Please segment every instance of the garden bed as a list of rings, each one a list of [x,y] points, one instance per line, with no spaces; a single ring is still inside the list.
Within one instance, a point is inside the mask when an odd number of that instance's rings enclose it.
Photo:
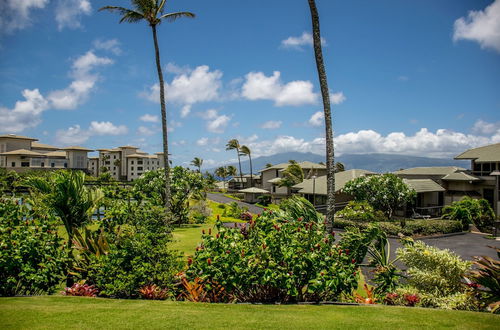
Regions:
[[[375,223],[388,235],[393,236],[398,236],[400,233],[406,236],[421,237],[447,234],[460,233],[463,231],[462,224],[460,221],[450,220],[418,220],[408,219],[404,220],[404,228],[401,224],[401,221],[367,222],[349,220],[337,218],[334,222],[334,227],[338,229],[343,229],[348,227],[367,228],[370,224]]]

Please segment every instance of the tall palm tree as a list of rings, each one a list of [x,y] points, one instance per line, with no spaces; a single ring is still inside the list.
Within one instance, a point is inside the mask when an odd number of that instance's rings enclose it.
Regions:
[[[198,172],[201,173],[201,167],[203,164],[203,159],[199,158],[200,157],[196,157],[191,161],[191,165],[197,167],[198,167]]]
[[[326,71],[325,70],[322,52],[321,37],[320,31],[319,16],[315,0],[308,0],[311,14],[313,38],[313,42],[316,64],[321,91],[324,111],[325,126],[326,148],[327,185],[327,203],[326,228],[329,232],[332,228],[335,212],[335,177],[334,173],[335,169],[334,164],[334,148],[331,111]]]
[[[240,147],[240,151],[242,155],[246,155],[249,157],[250,165],[250,187],[253,187],[253,170],[251,154],[251,150],[245,145],[244,145]]]
[[[239,167],[240,179],[241,185],[243,182],[241,166],[241,161],[240,157],[241,151],[240,153],[241,147],[238,140],[236,139],[230,139],[226,145],[226,150],[236,150],[237,152]]]
[[[165,13],[165,6],[166,0],[131,0],[132,9],[116,6],[106,6],[99,9],[99,11],[108,10],[106,11],[115,12],[121,15],[120,23],[126,22],[129,23],[137,23],[141,21],[146,21],[152,29],[153,39],[155,50],[155,58],[160,87],[160,98],[163,140],[163,150],[164,170],[166,179],[165,182],[165,204],[166,212],[169,213],[170,209],[170,162],[169,162],[167,126],[164,82],[160,59],[159,47],[157,37],[157,26],[164,21],[172,22],[182,17],[194,18],[195,14],[188,12],[181,12]]]

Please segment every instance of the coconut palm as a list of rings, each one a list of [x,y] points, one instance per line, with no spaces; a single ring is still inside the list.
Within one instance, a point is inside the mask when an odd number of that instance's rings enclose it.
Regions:
[[[240,153],[241,147],[238,140],[236,139],[230,139],[226,145],[226,150],[236,150],[238,159],[239,169],[241,183],[243,183],[242,173],[241,166],[241,161],[240,157],[241,151]]]
[[[163,138],[163,158],[165,166],[164,170],[166,179],[165,182],[165,207],[168,214],[170,210],[170,164],[169,160],[166,112],[164,82],[160,59],[159,47],[157,37],[157,26],[164,21],[172,22],[182,17],[195,18],[194,14],[190,12],[181,12],[165,13],[165,8],[166,0],[131,0],[132,9],[116,6],[106,6],[99,9],[99,11],[108,10],[106,11],[115,12],[121,15],[120,23],[126,22],[129,23],[137,23],[141,21],[148,23],[152,30],[155,53],[156,66],[159,80],[161,113]]]
[[[335,173],[341,172],[345,171],[345,167],[343,163],[339,162],[336,162],[335,165]]]
[[[194,166],[198,168],[198,172],[201,173],[201,167],[203,164],[203,159],[199,158],[200,157],[196,157],[191,161],[191,165]]]
[[[237,174],[237,170],[235,166],[230,165],[226,167],[227,172],[228,176],[236,176]]]
[[[250,165],[250,187],[253,187],[253,170],[251,154],[251,150],[245,145],[244,145],[240,147],[240,152],[242,155],[246,155],[249,157]]]
[[[290,195],[291,193],[291,187],[297,184],[302,182],[304,179],[304,174],[303,170],[297,162],[291,159],[288,166],[282,173],[282,179],[278,183],[278,187],[287,187],[287,194]]]
[[[322,52],[321,37],[320,31],[319,16],[315,0],[308,0],[311,14],[313,38],[313,42],[316,64],[320,86],[323,104],[325,124],[326,150],[327,184],[327,203],[326,228],[329,232],[332,228],[335,212],[335,181],[334,152],[334,148],[331,111],[326,71],[325,70]]]

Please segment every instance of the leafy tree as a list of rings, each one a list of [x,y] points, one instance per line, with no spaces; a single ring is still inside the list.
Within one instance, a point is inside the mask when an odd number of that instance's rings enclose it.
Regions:
[[[344,192],[353,196],[356,201],[366,201],[374,208],[382,211],[386,214],[388,218],[391,218],[394,211],[408,203],[412,202],[416,196],[416,191],[407,186],[402,179],[393,174],[384,174],[380,175],[371,175],[357,178],[348,182],[343,189]]]
[[[450,205],[443,208],[443,212],[442,217],[447,219],[456,220],[460,220],[465,228],[470,224],[475,224],[480,230],[490,230],[495,219],[495,215],[493,210],[486,199],[482,199],[478,200],[466,197],[460,201],[454,202]]]
[[[170,211],[170,170],[168,146],[167,125],[165,98],[165,92],[163,75],[161,67],[159,47],[157,37],[157,26],[164,21],[173,22],[179,18],[183,17],[194,18],[194,14],[190,12],[181,12],[165,13],[165,8],[166,0],[131,0],[132,9],[116,6],[106,6],[99,9],[99,11],[105,10],[117,13],[121,15],[120,23],[126,22],[129,23],[137,23],[141,21],[146,21],[152,30],[155,52],[156,66],[159,80],[160,90],[160,99],[163,137],[163,152],[165,183],[165,206],[167,213]]]
[[[253,168],[252,163],[251,150],[246,145],[242,145],[244,146],[241,146],[240,151],[242,155],[245,155],[249,157],[250,165],[250,175],[251,185],[249,186],[253,187]]]
[[[295,185],[302,182],[304,179],[304,174],[302,169],[296,161],[290,160],[288,167],[284,170],[282,174],[282,179],[278,183],[278,187],[287,187],[287,192],[290,196],[290,188]]]
[[[319,17],[318,11],[316,5],[315,0],[308,0],[311,14],[314,51],[318,75],[321,91],[323,103],[325,126],[327,173],[327,200],[326,229],[331,230],[335,213],[335,184],[334,151],[333,133],[332,124],[332,120],[329,96],[330,92],[327,81],[327,77],[323,59],[321,40]]]
[[[198,168],[198,172],[201,173],[201,167],[203,164],[203,159],[199,158],[200,157],[196,157],[191,161],[191,165],[194,166]]]
[[[237,152],[238,161],[239,167],[240,178],[241,182],[243,182],[241,166],[241,161],[240,157],[241,153],[241,147],[238,140],[236,139],[230,139],[226,145],[226,150],[236,150]]]
[[[228,171],[226,167],[218,167],[215,171],[215,175],[219,176],[218,177],[223,179],[224,183],[224,188],[225,190],[226,180],[228,176],[229,176]]]
[[[271,163],[267,163],[265,166],[265,168],[269,168],[273,166]]]

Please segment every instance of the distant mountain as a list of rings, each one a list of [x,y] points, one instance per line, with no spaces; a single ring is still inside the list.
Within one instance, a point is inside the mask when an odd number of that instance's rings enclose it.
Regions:
[[[402,169],[414,167],[439,166],[457,166],[467,168],[471,165],[469,161],[460,161],[452,159],[433,158],[401,155],[372,153],[373,154],[345,154],[336,158],[336,161],[343,163],[346,169],[364,169],[379,173],[390,172]],[[287,152],[268,156],[264,156],[252,159],[254,173],[264,168],[269,163],[274,165],[287,162],[290,160],[295,160],[299,162],[307,160],[313,162],[325,162],[324,156],[311,153],[293,152]],[[249,161],[246,160],[242,162],[242,171],[245,173],[250,173]],[[238,163],[228,164],[238,168]],[[213,172],[216,169],[208,169],[209,172]]]

